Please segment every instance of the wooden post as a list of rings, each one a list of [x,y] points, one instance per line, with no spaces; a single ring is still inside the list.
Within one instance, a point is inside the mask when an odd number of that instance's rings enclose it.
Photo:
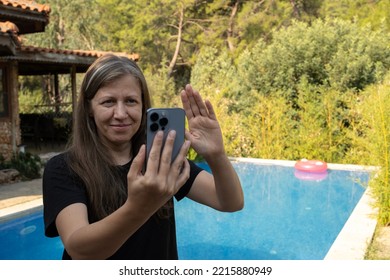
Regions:
[[[76,68],[73,64],[70,70],[71,74],[71,80],[72,98],[72,130],[73,132],[75,121],[75,113],[77,101],[77,97],[76,78]]]
[[[59,80],[57,72],[54,76],[54,90],[55,108],[55,112],[56,116],[60,111],[60,107],[59,105],[61,102],[61,97],[59,91]]]

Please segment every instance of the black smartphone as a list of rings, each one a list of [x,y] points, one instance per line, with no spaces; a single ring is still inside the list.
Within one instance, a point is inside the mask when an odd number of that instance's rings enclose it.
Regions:
[[[176,136],[173,148],[172,155],[172,162],[176,158],[185,140],[185,111],[180,108],[151,108],[147,110],[146,115],[147,120],[146,123],[146,165],[153,142],[155,136],[158,131],[163,131],[163,146],[164,144],[169,131],[174,130],[176,131]]]

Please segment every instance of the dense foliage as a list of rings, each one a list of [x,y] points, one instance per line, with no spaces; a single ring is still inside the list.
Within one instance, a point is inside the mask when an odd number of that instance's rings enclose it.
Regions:
[[[0,169],[9,169],[9,168],[18,170],[20,174],[22,180],[29,180],[33,179],[40,178],[42,174],[41,173],[43,165],[42,161],[38,155],[34,155],[30,153],[19,153],[13,155],[11,159],[7,161],[0,156]]]
[[[329,162],[381,166],[381,172],[375,180],[375,191],[381,206],[380,222],[390,224],[390,188],[389,184],[390,88],[390,0],[369,1],[365,0],[278,0],[249,1],[231,0],[202,1],[198,0],[132,0],[94,0],[46,0],[39,3],[48,3],[52,8],[50,24],[44,34],[30,35],[24,38],[26,44],[65,49],[94,49],[133,52],[141,54],[140,65],[145,71],[153,96],[154,106],[175,106],[179,104],[178,93],[185,84],[190,82],[213,102],[221,122],[227,151],[230,156],[237,156],[297,160],[303,157],[321,159]],[[30,86],[37,95],[37,83],[24,79],[21,84],[26,88]],[[64,101],[66,96],[67,81],[63,80],[63,89]],[[22,107],[26,101],[35,99],[26,97]]]

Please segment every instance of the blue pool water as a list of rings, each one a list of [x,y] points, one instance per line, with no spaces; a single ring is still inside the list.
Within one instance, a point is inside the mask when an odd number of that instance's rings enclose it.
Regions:
[[[44,235],[44,229],[42,211],[42,206],[25,215],[6,222],[0,222],[0,242],[1,246],[0,255],[0,259],[5,260],[5,259],[12,260],[52,260],[61,259],[63,247],[60,238],[46,238]]]
[[[235,213],[222,213],[186,199],[175,205],[179,259],[225,259],[312,260],[323,259],[361,197],[369,178],[369,172],[354,171],[329,170],[327,174],[314,180],[298,179],[293,167],[240,162],[233,162],[242,183],[245,197],[245,206],[243,210]],[[39,259],[61,259],[63,247],[59,238],[46,238],[43,234],[42,209],[39,209],[31,214],[5,222],[0,222],[0,259],[22,259],[26,260]]]
[[[233,213],[222,213],[201,205],[194,203],[187,199],[177,205],[175,209],[177,218],[177,230],[180,247],[178,256],[182,259],[227,259],[310,260],[323,259],[364,192],[370,174],[366,172],[330,170],[325,176],[319,176],[313,180],[303,180],[297,178],[293,167],[275,166],[241,162],[233,163],[243,185],[245,200],[245,206],[242,211]]]

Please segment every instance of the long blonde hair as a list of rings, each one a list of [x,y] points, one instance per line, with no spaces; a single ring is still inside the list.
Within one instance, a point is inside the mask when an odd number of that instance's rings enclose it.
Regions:
[[[108,215],[120,207],[125,201],[127,197],[127,182],[119,173],[118,168],[114,163],[108,152],[108,150],[99,139],[96,126],[94,120],[89,114],[90,102],[100,88],[120,78],[125,75],[130,74],[136,78],[140,86],[142,97],[142,121],[139,129],[131,140],[131,148],[133,155],[137,154],[140,147],[145,141],[145,113],[147,109],[151,107],[151,101],[146,81],[144,76],[141,70],[134,61],[126,57],[108,54],[99,58],[90,66],[85,75],[82,83],[75,116],[75,124],[68,148],[68,163],[70,167],[81,179],[86,187],[90,205],[89,214],[90,218],[99,220]]]

